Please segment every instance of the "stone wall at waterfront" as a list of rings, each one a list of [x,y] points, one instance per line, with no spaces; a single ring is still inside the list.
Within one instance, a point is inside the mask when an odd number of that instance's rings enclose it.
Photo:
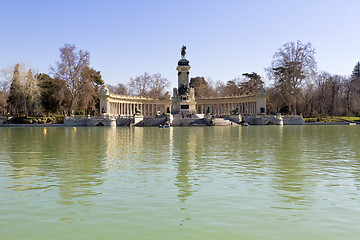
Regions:
[[[0,116],[0,124],[3,124],[7,119],[7,117],[5,116]]]
[[[243,117],[243,120],[251,125],[302,125],[303,123],[303,119],[301,116],[297,115],[288,116],[278,115],[249,115]]]
[[[228,125],[239,124],[243,121],[251,125],[303,125],[303,118],[299,116],[264,115],[248,115],[244,116],[238,115],[232,115],[214,118],[210,115],[198,114],[176,114],[169,116],[165,115],[145,117],[144,116],[126,117],[122,117],[118,116],[117,118],[108,116],[98,117],[66,117],[64,121],[64,126],[157,126],[162,125],[168,122],[173,126],[191,126],[214,125]]]
[[[290,116],[282,116],[284,124],[285,125],[302,125],[304,122],[302,117],[298,115],[294,115]]]
[[[67,126],[116,126],[116,120],[115,118],[107,117],[65,117],[64,121],[64,125]]]

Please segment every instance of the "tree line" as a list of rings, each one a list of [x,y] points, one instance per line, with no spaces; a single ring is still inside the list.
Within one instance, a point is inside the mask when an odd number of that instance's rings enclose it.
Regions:
[[[21,114],[24,115],[34,116],[54,114],[61,114],[66,115],[74,113],[76,111],[80,113],[95,114],[99,111],[99,86],[104,85],[100,72],[90,67],[90,55],[88,51],[78,50],[74,44],[66,44],[58,50],[60,50],[60,59],[55,65],[50,68],[50,73],[34,73],[33,69],[28,69],[22,64],[18,63],[13,67],[2,70],[2,75],[6,80],[2,82],[1,97],[0,101],[2,114],[17,115]]]
[[[360,62],[356,63],[351,76],[333,75],[324,71],[317,71],[317,63],[315,59],[315,50],[310,43],[304,43],[298,41],[286,43],[274,53],[272,62],[269,67],[265,69],[271,85],[265,88],[261,76],[254,72],[250,73],[244,73],[241,77],[237,77],[226,82],[218,81],[214,83],[210,79],[206,80],[202,77],[191,78],[189,87],[193,87],[197,98],[220,97],[256,94],[265,89],[267,98],[267,114],[274,114],[278,113],[287,114],[301,114],[307,117],[317,117],[323,115],[360,115]],[[83,114],[99,114],[99,87],[104,84],[100,72],[90,67],[90,55],[89,51],[79,50],[72,44],[65,44],[59,50],[59,61],[50,67],[49,73],[35,73],[33,69],[28,69],[22,64],[17,64],[10,68],[2,70],[2,75],[5,81],[0,81],[0,114],[16,114],[21,113],[34,116],[38,115],[61,114],[66,115],[74,113]],[[170,82],[159,73],[155,74],[144,73],[116,86],[106,85],[113,94],[141,96],[155,98],[162,98]]]
[[[356,63],[351,76],[347,76],[333,75],[325,71],[317,71],[315,56],[315,50],[310,43],[305,44],[299,41],[297,42],[290,42],[283,45],[274,55],[271,65],[267,70],[269,76],[273,81],[273,85],[267,89],[267,107],[269,113],[301,114],[307,117],[316,117],[324,115],[334,116],[337,115],[359,115],[360,111],[359,101],[360,97],[360,62]]]

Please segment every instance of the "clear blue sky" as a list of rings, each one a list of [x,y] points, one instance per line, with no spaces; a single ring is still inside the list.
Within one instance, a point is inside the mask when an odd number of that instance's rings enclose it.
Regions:
[[[21,61],[39,72],[49,73],[49,65],[54,65],[59,58],[59,48],[66,43],[73,43],[80,49],[88,50],[91,55],[91,66],[102,73],[103,78],[107,84],[115,85],[119,83],[126,83],[130,78],[145,73],[160,73],[171,81],[171,88],[176,86],[177,77],[176,68],[177,62],[180,58],[180,50],[183,44],[187,46],[187,57],[192,67],[190,71],[191,77],[203,76],[214,81],[220,80],[226,82],[246,72],[257,72],[266,80],[264,68],[269,66],[274,52],[286,42],[300,40],[305,43],[310,42],[316,49],[316,58],[319,70],[324,70],[333,74],[350,75],[354,66],[360,59],[360,0],[304,0],[300,1],[282,0],[245,0],[216,0],[165,0],[161,1],[143,0],[114,1],[106,0],[64,0],[58,1],[0,0],[0,70]]]

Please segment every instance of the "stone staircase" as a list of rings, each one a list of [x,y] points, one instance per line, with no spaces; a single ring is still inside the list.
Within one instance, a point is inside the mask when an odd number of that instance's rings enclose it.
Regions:
[[[136,126],[157,126],[165,124],[166,120],[166,116],[164,115],[160,116],[147,118],[144,118],[143,120],[136,124]]]
[[[223,118],[216,118],[212,119],[212,122],[214,126],[223,126],[238,125],[238,124],[229,120],[227,120]]]
[[[183,114],[185,115],[179,114],[174,114],[173,116],[173,120],[171,124],[171,125],[176,126],[205,126],[207,125],[205,121],[203,119],[203,114]]]
[[[198,119],[190,123],[192,127],[193,126],[207,126],[208,125],[204,119]]]

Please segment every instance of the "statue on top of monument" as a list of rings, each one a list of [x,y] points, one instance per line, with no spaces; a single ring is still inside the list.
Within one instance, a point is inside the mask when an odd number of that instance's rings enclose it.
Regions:
[[[185,58],[186,52],[186,47],[187,46],[183,45],[181,50],[181,54],[182,58]]]

